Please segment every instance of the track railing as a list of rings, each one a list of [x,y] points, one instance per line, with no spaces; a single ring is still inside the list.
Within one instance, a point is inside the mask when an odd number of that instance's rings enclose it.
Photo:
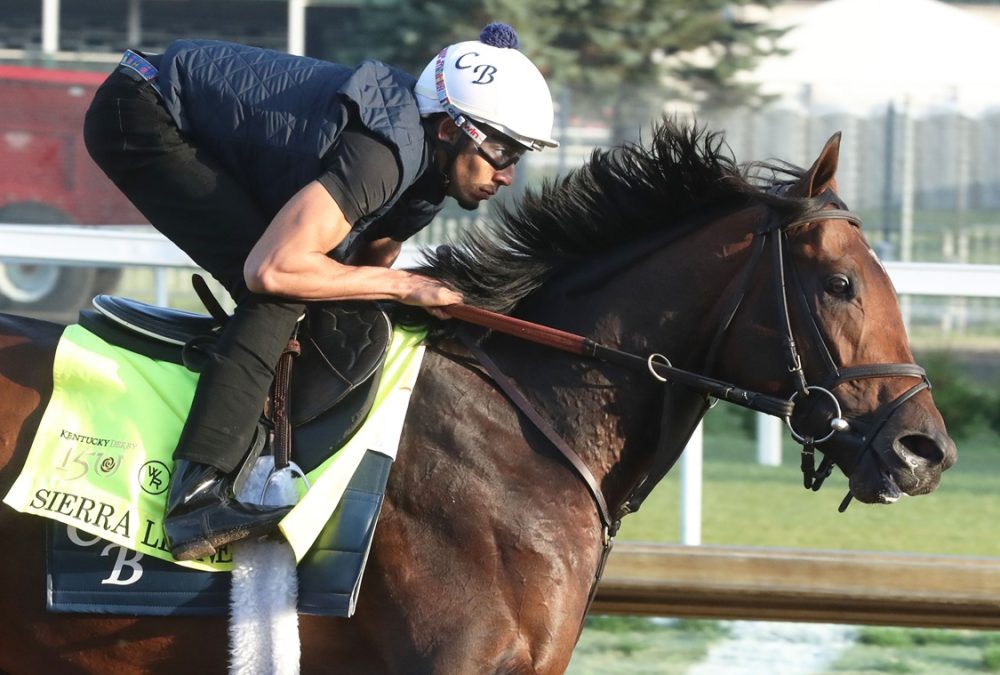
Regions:
[[[623,542],[615,545],[591,612],[596,613],[702,618],[798,621],[948,628],[1000,629],[1000,559],[918,554],[650,544]]]

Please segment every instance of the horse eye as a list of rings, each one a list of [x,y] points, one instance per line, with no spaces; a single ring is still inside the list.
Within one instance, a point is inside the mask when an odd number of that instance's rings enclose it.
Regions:
[[[842,274],[837,274],[828,278],[826,284],[826,289],[829,293],[842,296],[848,294],[851,289],[851,283],[847,276]]]

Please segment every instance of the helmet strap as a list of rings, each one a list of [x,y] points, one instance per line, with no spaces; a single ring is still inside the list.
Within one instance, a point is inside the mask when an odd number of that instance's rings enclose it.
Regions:
[[[445,46],[438,54],[435,63],[435,87],[438,100],[444,110],[460,130],[464,132],[477,145],[483,144],[487,137],[473,122],[470,118],[453,105],[448,94],[444,71],[447,55],[450,48]]]
[[[436,119],[433,129],[429,129],[434,140],[434,145],[435,151],[440,150],[444,156],[444,163],[438,167],[444,181],[444,186],[447,188],[452,179],[452,170],[458,156],[461,152],[464,144],[473,141],[459,130],[454,141],[443,140],[439,135],[440,129],[440,125],[448,118],[440,118]],[[434,163],[437,164],[437,156]]]

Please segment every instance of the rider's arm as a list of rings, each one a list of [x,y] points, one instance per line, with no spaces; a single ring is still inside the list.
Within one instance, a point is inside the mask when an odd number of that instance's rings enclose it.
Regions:
[[[324,170],[317,180],[305,186],[281,209],[251,252],[244,266],[245,280],[250,291],[308,300],[371,299],[393,299],[409,304],[433,306],[460,302],[460,295],[429,278],[388,268],[398,253],[398,244],[379,239],[369,243],[344,264],[326,255],[345,239],[355,225],[383,207],[399,187],[400,171],[396,154],[385,141],[366,129],[356,120],[351,120],[324,159]]]
[[[388,237],[365,243],[350,259],[350,265],[364,266],[391,267],[401,252],[401,243]]]
[[[461,301],[461,295],[430,278],[384,267],[356,266],[340,263],[327,256],[350,232],[351,226],[329,191],[317,181],[313,181],[300,190],[277,214],[250,253],[244,267],[244,276],[249,291],[306,300],[390,299],[413,305],[434,306],[453,304]]]

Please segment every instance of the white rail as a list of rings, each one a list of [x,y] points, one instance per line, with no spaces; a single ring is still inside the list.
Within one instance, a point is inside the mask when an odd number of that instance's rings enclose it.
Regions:
[[[152,266],[178,268],[196,267],[190,258],[157,232],[142,226],[100,227],[0,224],[0,262],[97,266]],[[1000,265],[905,262],[886,262],[885,266],[899,294],[966,297],[1000,297]],[[405,245],[399,264],[408,264],[416,257],[417,246]]]
[[[192,260],[162,235],[147,226],[109,227],[97,227],[3,224],[0,228],[0,262],[12,262],[30,264],[53,264],[106,267],[147,266],[175,268],[196,268]]]

